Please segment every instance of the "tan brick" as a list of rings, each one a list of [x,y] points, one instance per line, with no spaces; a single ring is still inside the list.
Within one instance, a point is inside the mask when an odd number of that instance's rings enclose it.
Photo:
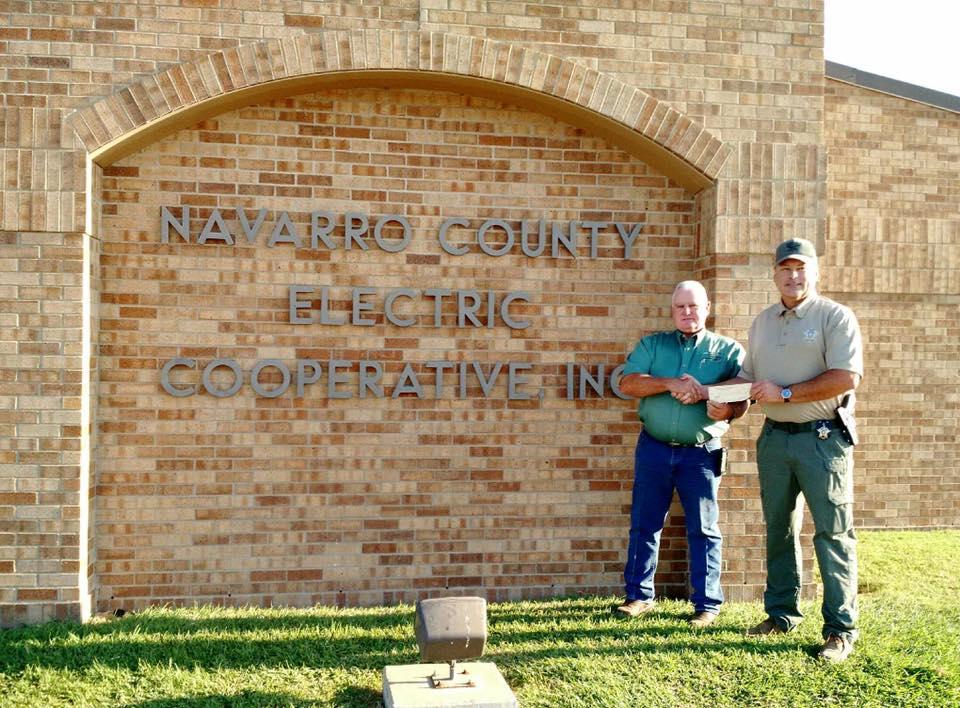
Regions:
[[[823,252],[823,290],[855,308],[868,344],[868,372],[860,396],[865,442],[858,455],[858,515],[866,526],[957,525],[955,400],[957,234],[956,114],[823,79],[821,7],[799,0],[765,10],[733,1],[659,10],[531,3],[468,12],[454,3],[350,4],[308,15],[267,11],[251,0],[222,11],[122,3],[95,15],[16,15],[3,30],[1,141],[0,292],[9,302],[0,320],[14,334],[0,345],[0,465],[11,484],[0,487],[0,517],[17,529],[13,557],[0,562],[15,591],[0,590],[0,625],[78,615],[79,545],[91,547],[97,609],[202,601],[351,604],[407,601],[456,587],[501,599],[619,590],[636,421],[625,401],[563,400],[565,361],[618,363],[637,336],[670,325],[665,303],[676,280],[700,276],[714,295],[716,328],[743,339],[752,317],[775,297],[769,279],[770,249],[787,234],[811,237]],[[695,195],[598,136],[533,110],[504,90],[505,100],[385,87],[265,99],[256,107],[211,117],[132,154],[88,184],[78,142],[89,151],[182,107],[271,79],[359,68],[445,71],[533,88],[620,121],[678,155],[717,183]],[[411,361],[427,393],[424,398],[330,400],[317,383],[303,396],[171,399],[158,387],[157,366],[177,354],[204,360],[228,355],[248,366],[262,358],[377,359],[391,384]],[[397,329],[378,316],[371,327],[290,326],[283,289],[296,281],[335,287],[334,313],[350,316],[349,286],[530,289],[535,301],[516,311],[537,323],[528,331],[456,328],[448,305],[441,328]],[[474,224],[491,217],[646,221],[632,261],[620,261],[616,239],[602,244],[596,259],[581,236],[576,260],[481,255],[449,256],[434,238],[443,217],[466,216]],[[269,221],[255,246],[244,244],[233,210],[288,212],[302,235],[312,209],[405,214],[416,226],[406,252],[268,248]],[[722,487],[728,598],[751,599],[763,588],[762,533],[751,442],[761,423],[753,413],[731,433],[733,466]],[[429,359],[530,362],[550,395],[527,402],[485,396],[472,380],[467,398],[434,398]],[[158,244],[158,205],[191,204],[199,224],[219,207],[241,245]],[[686,592],[682,518],[674,507],[664,537],[660,590]],[[92,538],[80,526],[80,479],[95,480]],[[81,399],[81,336],[92,336],[91,398]],[[90,322],[82,321],[80,267],[91,275]],[[87,188],[92,202],[88,261],[83,254]],[[80,406],[88,406],[94,429],[80,431]],[[92,453],[93,468],[79,469],[81,445]],[[429,302],[409,308],[419,319],[431,316]],[[280,374],[267,368],[261,380],[276,386]],[[51,41],[70,51],[46,57]]]

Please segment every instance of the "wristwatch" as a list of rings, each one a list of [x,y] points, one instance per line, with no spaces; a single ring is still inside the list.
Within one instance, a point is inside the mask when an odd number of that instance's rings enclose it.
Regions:
[[[788,387],[781,388],[780,395],[783,403],[789,403],[792,396],[793,395],[791,389]]]

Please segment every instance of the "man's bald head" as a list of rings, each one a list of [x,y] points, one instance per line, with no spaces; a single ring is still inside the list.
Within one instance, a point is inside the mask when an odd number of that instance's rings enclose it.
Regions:
[[[706,290],[700,282],[692,280],[678,282],[674,290],[672,298],[672,316],[675,325],[680,332],[689,335],[695,334],[703,330],[710,311],[710,303]]]

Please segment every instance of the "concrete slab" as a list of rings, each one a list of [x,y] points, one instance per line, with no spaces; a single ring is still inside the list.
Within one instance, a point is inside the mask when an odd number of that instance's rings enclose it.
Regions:
[[[386,666],[383,671],[383,700],[385,708],[518,708],[517,699],[494,664],[486,662],[466,662],[457,664],[457,678],[470,677],[475,685],[471,687],[433,688],[429,678],[435,674],[444,678],[449,675],[449,668],[447,663]]]

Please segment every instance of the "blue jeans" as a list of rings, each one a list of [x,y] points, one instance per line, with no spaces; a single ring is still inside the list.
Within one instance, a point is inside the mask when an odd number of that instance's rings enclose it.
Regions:
[[[654,581],[661,534],[675,489],[684,510],[689,552],[691,599],[696,612],[718,613],[724,597],[720,585],[722,539],[718,524],[717,494],[720,482],[720,451],[710,452],[701,447],[674,447],[658,441],[643,431],[640,436],[635,451],[635,469],[628,554],[624,572],[627,600],[651,601],[655,598]]]

